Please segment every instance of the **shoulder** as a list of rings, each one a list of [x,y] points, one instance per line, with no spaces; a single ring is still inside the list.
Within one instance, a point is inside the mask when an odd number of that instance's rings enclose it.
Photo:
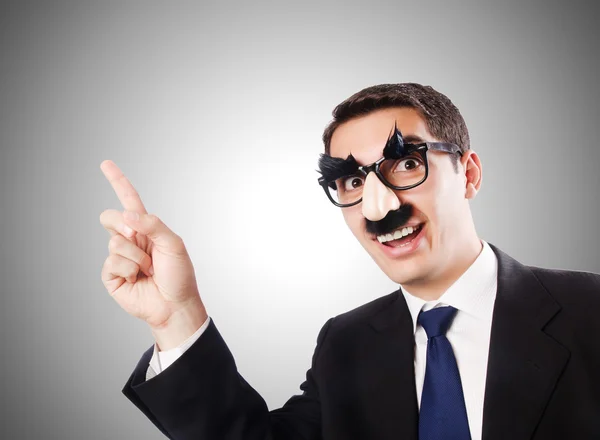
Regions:
[[[336,331],[357,329],[362,328],[364,324],[368,322],[371,318],[383,310],[390,307],[398,300],[401,295],[400,289],[397,290],[350,310],[337,315],[330,319],[330,326]]]
[[[584,271],[542,268],[535,266],[527,266],[532,272],[544,287],[555,299],[560,304],[564,306],[575,306],[592,307],[596,306],[600,307],[600,274]]]
[[[369,302],[350,310],[334,316],[329,319],[322,328],[317,338],[318,351],[350,353],[363,342],[365,335],[369,335],[371,332],[365,331],[368,327],[369,322],[377,315],[386,310],[388,314],[393,313],[396,307],[399,305],[398,300],[402,295],[400,289],[391,293],[373,300]],[[324,346],[329,348],[322,348]]]
[[[558,342],[569,350],[573,359],[583,363],[582,369],[593,375],[600,367],[600,352],[594,338],[589,335],[600,335],[600,319],[598,319],[598,310],[600,310],[600,275],[595,273],[582,271],[551,269],[535,267],[529,267],[540,283],[561,309],[544,327],[544,332],[548,333]]]
[[[600,305],[600,274],[586,271],[546,268],[522,263],[512,257],[493,244],[487,242],[496,255],[498,263],[499,277],[503,271],[505,276],[511,278],[518,284],[528,278],[531,273],[548,293],[561,305]]]

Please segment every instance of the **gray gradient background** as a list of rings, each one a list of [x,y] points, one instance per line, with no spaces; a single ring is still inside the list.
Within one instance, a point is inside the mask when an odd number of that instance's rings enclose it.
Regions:
[[[148,209],[184,238],[195,266],[203,299],[234,355],[241,374],[262,394],[271,410],[281,406],[298,388],[308,369],[318,331],[327,319],[398,288],[386,278],[347,229],[339,210],[329,204],[315,179],[322,132],[336,104],[363,87],[379,83],[414,81],[431,85],[449,96],[462,112],[483,165],[483,187],[472,206],[479,235],[526,264],[600,272],[598,137],[599,110],[598,15],[591,2],[415,2],[327,3],[239,2],[235,3],[19,2],[0,6],[0,287],[2,295],[1,439],[158,439],[164,436],[120,393],[123,385],[152,338],[146,324],[124,313],[106,292],[100,277],[109,235],[98,222],[102,210],[122,207],[98,167],[104,159],[114,159],[137,188]]]

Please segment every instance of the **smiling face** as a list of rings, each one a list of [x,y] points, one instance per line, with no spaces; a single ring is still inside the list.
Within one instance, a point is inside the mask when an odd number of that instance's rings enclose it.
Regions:
[[[404,286],[413,294],[427,286],[425,296],[435,297],[437,290],[445,290],[472,262],[481,248],[473,223],[468,200],[476,195],[481,182],[481,166],[477,155],[471,150],[465,151],[458,164],[458,173],[454,168],[449,153],[430,150],[426,154],[430,170],[427,179],[420,185],[407,190],[393,190],[384,185],[372,171],[363,182],[363,200],[355,206],[341,208],[346,222],[353,234],[386,275],[395,282]],[[407,107],[396,107],[376,111],[348,120],[335,129],[330,144],[330,156],[346,159],[351,153],[360,166],[370,164],[383,157],[383,149],[395,123],[403,136],[406,143],[441,142],[429,133],[425,121],[417,110]],[[367,221],[372,223],[372,230],[388,231],[390,218],[393,225],[418,227],[417,231],[397,242],[380,242],[376,235],[368,232]],[[412,213],[398,222],[388,212],[393,211],[404,211],[404,205],[412,205]]]

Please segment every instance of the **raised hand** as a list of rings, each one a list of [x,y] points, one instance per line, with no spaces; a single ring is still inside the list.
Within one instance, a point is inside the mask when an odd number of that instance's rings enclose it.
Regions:
[[[110,232],[109,253],[102,268],[102,280],[108,292],[126,312],[148,323],[161,350],[166,350],[178,345],[197,330],[207,318],[206,311],[199,295],[193,266],[182,239],[165,225],[156,215],[148,214],[136,190],[113,161],[106,160],[101,163],[100,168],[112,186],[125,210],[124,213],[109,208],[101,213],[100,222]]]

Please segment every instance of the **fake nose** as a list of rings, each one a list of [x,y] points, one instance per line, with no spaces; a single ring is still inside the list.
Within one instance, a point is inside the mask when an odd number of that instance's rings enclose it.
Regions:
[[[372,221],[378,221],[384,218],[389,211],[397,210],[400,206],[400,202],[397,196],[390,188],[383,184],[374,172],[370,172],[367,176],[365,180],[362,197],[362,211],[365,218]]]

